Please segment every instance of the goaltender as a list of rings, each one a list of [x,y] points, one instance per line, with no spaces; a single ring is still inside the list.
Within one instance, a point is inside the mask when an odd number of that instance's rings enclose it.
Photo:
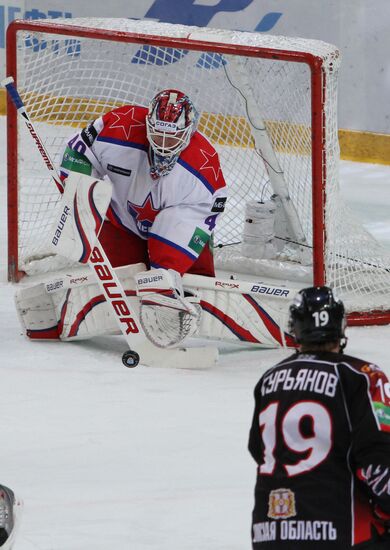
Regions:
[[[249,449],[258,466],[252,527],[252,549],[321,550],[345,550],[350,548],[380,550],[390,550],[390,385],[385,374],[374,364],[342,354],[346,344],[344,307],[328,287],[311,287],[300,291],[290,308],[290,330],[299,344],[299,351],[265,372],[255,389],[255,408],[249,441]]]

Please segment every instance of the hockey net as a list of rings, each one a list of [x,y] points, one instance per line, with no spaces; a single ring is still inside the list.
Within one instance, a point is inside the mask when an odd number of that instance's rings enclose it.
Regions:
[[[340,59],[336,47],[319,41],[122,19],[84,19],[14,22],[9,28],[7,40],[7,72],[14,77],[29,114],[55,163],[59,165],[64,146],[75,129],[83,127],[107,111],[126,103],[145,105],[163,88],[177,88],[187,93],[201,113],[200,128],[217,149],[229,191],[227,206],[215,234],[216,262],[224,270],[246,273],[257,277],[300,282],[301,286],[326,283],[336,289],[357,322],[389,322],[390,256],[359,223],[342,202],[338,185],[337,82]],[[53,222],[59,196],[22,123],[16,120],[15,110],[8,106],[9,196],[9,278],[16,281],[25,273],[35,274],[62,266],[45,251],[47,233]],[[267,201],[274,193],[284,194],[292,232],[285,236],[274,259],[248,258],[242,252],[242,234],[247,201]]]

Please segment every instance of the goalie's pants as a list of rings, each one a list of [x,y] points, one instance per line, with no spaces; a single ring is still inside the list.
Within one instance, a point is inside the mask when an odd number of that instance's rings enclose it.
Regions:
[[[148,252],[148,241],[142,239],[135,234],[129,231],[125,231],[116,227],[108,221],[105,221],[99,235],[99,239],[113,267],[116,267],[143,262],[149,270],[150,264]],[[213,256],[209,245],[206,245],[198,258],[188,270],[188,273],[196,274],[213,277],[215,274]],[[180,272],[179,268],[169,265],[163,267],[175,269]]]

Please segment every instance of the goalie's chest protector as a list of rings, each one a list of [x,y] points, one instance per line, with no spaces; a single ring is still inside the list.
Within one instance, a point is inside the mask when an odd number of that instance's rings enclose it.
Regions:
[[[155,180],[150,176],[149,145],[147,140],[145,118],[147,110],[141,107],[127,106],[110,112],[97,122],[99,133],[91,148],[101,167],[101,171],[110,178],[113,184],[110,218],[117,224],[134,232],[143,238],[147,238],[149,230],[160,211],[171,207],[180,206],[181,208],[172,208],[172,215],[169,219],[169,224],[175,224],[175,216],[183,216],[188,209],[192,209],[200,204],[211,209],[215,199],[215,193],[220,188],[224,188],[225,184],[219,165],[218,157],[209,142],[201,135],[195,136],[170,173]],[[202,164],[209,162],[210,157],[217,167],[202,172]],[[208,157],[200,152],[198,144],[199,139]]]

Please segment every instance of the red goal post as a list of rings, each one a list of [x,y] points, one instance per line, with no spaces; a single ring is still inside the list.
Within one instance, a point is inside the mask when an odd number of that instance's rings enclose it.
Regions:
[[[76,127],[82,127],[106,111],[125,103],[147,104],[159,89],[176,87],[188,93],[201,113],[200,129],[216,147],[230,192],[226,211],[216,234],[216,262],[226,271],[239,271],[252,275],[302,282],[302,286],[330,284],[346,302],[352,323],[389,323],[389,256],[346,210],[340,199],[338,184],[337,95],[337,76],[340,60],[337,48],[319,41],[174,25],[145,21],[82,18],[71,20],[14,21],[7,30],[7,76],[12,76],[51,157],[58,163],[65,143]],[[45,252],[45,233],[51,222],[59,196],[50,186],[42,161],[30,150],[25,130],[17,119],[14,107],[8,102],[8,252],[9,280],[18,281],[25,273],[34,274],[58,268],[59,264]],[[289,237],[274,259],[249,258],[242,254],[241,242],[246,202],[269,199],[275,192],[281,197],[290,230]]]

